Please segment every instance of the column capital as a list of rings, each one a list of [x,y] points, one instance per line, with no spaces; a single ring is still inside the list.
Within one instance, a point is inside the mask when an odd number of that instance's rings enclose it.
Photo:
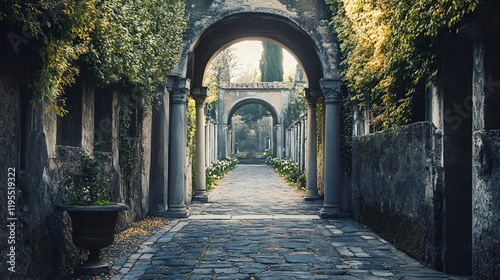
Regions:
[[[318,100],[322,95],[321,90],[319,89],[311,89],[307,88],[306,90],[305,88],[305,94],[307,103],[311,105],[316,105],[316,104]]]
[[[204,103],[207,97],[208,89],[207,87],[202,87],[200,88],[195,88],[191,89],[191,96],[194,100],[195,98],[196,104],[197,106],[204,105]]]
[[[335,79],[321,79],[320,82],[321,87],[325,100],[326,103],[339,103],[342,97],[341,90],[343,84],[341,80]]]
[[[171,95],[171,99],[173,103],[186,103],[189,94],[190,88],[190,79],[178,77],[179,76],[169,76],[167,80],[167,86],[166,84],[167,89]]]
[[[300,116],[301,120],[304,121],[305,121],[305,120],[307,117],[307,111],[303,112],[300,114]]]

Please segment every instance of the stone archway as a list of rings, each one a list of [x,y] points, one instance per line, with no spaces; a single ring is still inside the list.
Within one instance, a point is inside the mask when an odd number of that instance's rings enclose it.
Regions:
[[[163,188],[163,201],[157,205],[168,205],[165,214],[169,216],[182,217],[189,215],[186,205],[186,153],[185,136],[187,129],[186,120],[187,110],[186,103],[189,96],[197,100],[197,127],[203,127],[205,118],[203,108],[207,89],[203,87],[203,78],[208,64],[220,51],[237,42],[250,39],[270,41],[288,50],[301,65],[308,83],[306,94],[308,101],[308,114],[316,117],[316,103],[320,97],[325,103],[325,151],[328,155],[324,162],[324,206],[320,213],[324,217],[334,216],[341,212],[340,197],[340,111],[341,88],[338,43],[328,24],[330,18],[329,11],[323,1],[299,0],[295,1],[271,0],[259,0],[237,1],[217,0],[211,1],[189,0],[186,7],[190,17],[179,62],[176,68],[172,70],[166,93],[170,98],[164,101],[160,110],[160,114],[171,119],[169,133],[166,137],[160,132],[165,147],[170,147],[168,158],[169,166],[167,179],[161,184],[150,188]],[[309,199],[317,198],[316,180],[317,176],[316,157],[316,118],[310,117],[308,124],[308,149],[307,186]],[[204,182],[195,182],[196,193],[193,199],[207,200]],[[196,177],[204,178],[204,159],[199,159],[196,168]],[[203,128],[196,135],[198,142],[204,142]],[[204,154],[197,149],[197,154]]]
[[[238,109],[248,104],[259,104],[266,108],[271,114],[273,121],[272,127],[273,127],[272,139],[273,155],[279,158],[282,156],[283,144],[282,116],[284,107],[287,102],[287,97],[289,93],[289,88],[287,84],[283,83],[253,83],[249,84],[231,84],[223,89],[219,93],[218,110],[218,122],[224,126],[219,126],[218,146],[223,148],[219,150],[219,157],[229,156],[234,150],[234,134],[233,126],[231,122],[233,116]]]

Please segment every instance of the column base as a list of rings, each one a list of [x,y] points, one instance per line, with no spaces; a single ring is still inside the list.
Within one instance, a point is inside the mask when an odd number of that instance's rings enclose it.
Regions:
[[[189,217],[190,213],[188,209],[184,206],[171,206],[173,207],[169,207],[168,211],[165,212],[166,215],[163,217],[172,218],[185,218]]]
[[[166,217],[167,213],[166,209],[165,211],[148,211],[148,214],[146,215],[153,217]]]
[[[205,191],[195,191],[195,193],[192,198],[193,201],[197,201],[205,203],[209,202],[209,200],[208,193]]]
[[[306,192],[306,196],[304,198],[305,201],[312,201],[320,199],[319,194],[318,196],[317,192],[307,190]]]
[[[313,196],[315,195],[306,195],[308,196],[304,197],[304,200],[307,201],[311,201],[320,200],[318,199],[322,198],[317,195]]]
[[[319,214],[320,218],[325,219],[346,218],[350,217],[350,214],[349,213],[341,212],[341,210],[340,206],[325,206],[320,210]]]

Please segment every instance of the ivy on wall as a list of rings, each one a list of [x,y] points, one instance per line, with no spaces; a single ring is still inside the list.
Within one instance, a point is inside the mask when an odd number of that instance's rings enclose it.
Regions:
[[[439,37],[446,33],[456,31],[457,25],[467,14],[472,12],[481,4],[482,0],[429,0],[407,1],[367,0],[325,0],[326,4],[330,6],[332,13],[331,25],[338,36],[342,55],[341,62],[346,83],[349,90],[355,100],[362,101],[365,93],[370,93],[372,102],[372,123],[375,129],[382,129],[407,123],[410,119],[412,98],[422,93],[425,87],[434,81],[438,70],[437,59],[437,47]]]
[[[45,102],[60,115],[68,113],[64,107],[64,88],[73,84],[82,66],[91,69],[98,84],[102,86],[113,85],[132,85],[144,88],[143,96],[148,102],[158,95],[157,87],[166,81],[168,70],[172,68],[178,59],[179,49],[186,23],[184,15],[185,0],[90,0],[86,1],[68,0],[7,0],[1,2],[0,20],[12,45],[17,49],[21,46],[29,47],[26,52],[33,56],[38,68],[33,86],[39,100]]]

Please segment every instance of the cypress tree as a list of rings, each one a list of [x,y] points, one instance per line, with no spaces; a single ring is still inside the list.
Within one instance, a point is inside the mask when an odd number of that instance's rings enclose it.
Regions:
[[[263,50],[262,55],[260,60],[261,82],[272,82],[276,81],[283,82],[283,52],[282,48],[278,46],[268,42],[262,42],[263,46]]]

